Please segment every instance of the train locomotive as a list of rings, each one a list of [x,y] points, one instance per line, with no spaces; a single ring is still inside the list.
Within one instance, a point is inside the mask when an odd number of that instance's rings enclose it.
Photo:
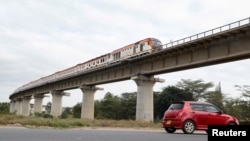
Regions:
[[[123,47],[106,54],[95,58],[85,62],[78,64],[74,66],[61,71],[59,71],[55,73],[50,75],[31,82],[20,87],[15,90],[14,93],[15,93],[28,89],[56,81],[77,75],[80,73],[84,73],[86,71],[90,71],[97,68],[102,67],[108,66],[108,65],[120,62],[124,60],[141,56],[149,54],[153,52],[158,51],[162,49],[162,44],[160,40],[155,38],[148,38],[141,40]]]

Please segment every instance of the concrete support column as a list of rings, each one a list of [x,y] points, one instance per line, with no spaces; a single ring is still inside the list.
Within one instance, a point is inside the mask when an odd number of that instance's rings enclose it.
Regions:
[[[62,91],[53,91],[51,92],[52,96],[52,101],[51,114],[53,117],[57,117],[61,115],[62,113],[62,96],[68,96],[71,94],[67,93],[66,93]]]
[[[131,77],[132,81],[133,79],[137,85],[137,95],[136,112],[136,120],[138,121],[142,121],[153,122],[154,118],[153,119],[154,114],[153,109],[154,109],[153,104],[153,87],[156,81],[157,82],[164,82],[164,80],[163,79],[155,78],[152,76],[148,77],[148,76],[139,75],[137,76]]]
[[[16,115],[21,115],[22,111],[22,99],[20,98],[18,98],[14,101],[16,101],[15,106],[15,111]]]
[[[83,93],[82,101],[81,118],[82,119],[94,119],[94,94],[96,91],[97,90],[103,90],[103,88],[99,88],[94,86],[84,86],[80,87],[80,88]]]
[[[15,102],[16,104],[15,100],[11,100],[10,102],[10,106],[9,113],[14,113],[15,111]]]
[[[30,112],[30,104],[31,96],[26,96],[28,97],[23,97],[22,100],[23,104],[22,102],[22,115],[25,116],[29,116]]]
[[[34,98],[34,113],[42,113],[42,107],[44,95],[35,95]]]

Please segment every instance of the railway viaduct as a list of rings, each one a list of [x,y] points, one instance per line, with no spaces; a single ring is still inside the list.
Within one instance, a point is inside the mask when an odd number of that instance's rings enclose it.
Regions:
[[[137,87],[136,121],[153,121],[153,87],[156,82],[164,82],[164,80],[159,78],[155,78],[154,75],[194,68],[234,61],[238,60],[247,59],[250,57],[250,17],[242,20],[216,28],[163,45],[163,50],[144,56],[136,58],[125,60],[121,62],[104,67],[85,72],[73,77],[68,77],[56,82],[48,83],[43,85],[12,93],[9,97],[10,101],[10,112],[25,116],[29,116],[30,100],[34,97],[34,112],[42,112],[42,102],[45,94],[50,93],[52,94],[52,108],[51,112],[52,116],[58,116],[61,114],[62,100],[62,96],[69,95],[63,91],[67,90],[76,89],[81,89],[83,94],[82,101],[82,105],[81,118],[94,119],[94,95],[97,90],[102,90],[97,85],[126,80],[132,80],[136,83]]]

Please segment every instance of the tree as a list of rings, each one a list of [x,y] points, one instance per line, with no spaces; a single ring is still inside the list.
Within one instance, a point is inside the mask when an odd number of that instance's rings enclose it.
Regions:
[[[233,98],[225,100],[225,106],[224,106],[225,108],[225,112],[238,118],[240,122],[241,121],[248,121],[250,120],[249,116],[250,118],[250,113],[249,111],[250,107],[250,103],[249,101],[245,101],[238,98],[232,99]]]
[[[4,102],[1,103],[0,101],[0,113],[3,114],[8,114],[9,113],[10,103]]]
[[[236,89],[237,87],[238,89],[241,93],[241,97],[245,98],[243,99],[245,100],[240,100],[239,104],[238,105],[241,112],[240,116],[241,116],[240,118],[245,121],[249,121],[250,120],[249,116],[250,118],[250,111],[249,113],[250,105],[250,86],[248,85],[238,86],[240,85],[235,85]]]
[[[155,93],[154,108],[154,112],[155,119],[160,119],[162,118],[165,111],[166,110],[167,110],[171,103],[171,102],[175,101],[190,100],[194,100],[192,94],[192,93],[183,90],[174,86],[167,86],[169,87],[165,87],[162,92],[158,93]]]
[[[76,118],[80,118],[81,117],[81,113],[82,103],[78,103],[74,106],[73,107],[72,111],[73,113],[73,117]]]
[[[135,119],[136,109],[136,100],[137,96],[136,94],[138,93],[134,92],[132,93],[125,93],[121,94],[121,99],[120,97],[121,103],[120,110],[121,114],[119,115],[121,115],[121,119]]]
[[[100,110],[102,105],[101,104],[100,100],[95,100],[94,105],[94,117],[97,119],[101,119],[102,117],[102,111]]]
[[[181,82],[179,82],[176,84],[176,88],[177,87],[184,90],[185,91],[192,93],[193,95],[194,100],[200,100],[205,97],[206,93],[207,95],[207,90],[212,87],[213,87],[213,83],[211,82],[207,82],[209,83],[202,82],[204,81],[200,79],[198,80],[194,80],[194,81],[189,79],[185,80],[186,79],[181,79]]]
[[[51,108],[52,104],[53,103],[49,102],[46,104],[45,111],[48,115],[49,114],[51,113]]]
[[[120,113],[120,98],[118,96],[114,96],[112,93],[108,92],[104,97],[104,99],[100,101],[99,110],[100,113],[98,113],[99,116],[103,118],[112,119],[119,119],[121,118]]]
[[[114,119],[118,120],[123,119],[135,119],[136,107],[136,92],[130,93],[125,93],[121,94],[121,97],[115,96],[112,93],[108,92],[104,97],[102,100],[96,100],[95,103],[95,118],[104,119]]]
[[[247,99],[250,99],[250,86],[248,85],[238,86],[240,85],[235,85],[236,89],[237,87],[240,92],[241,92],[241,96]]]
[[[225,99],[225,95],[222,93],[221,88],[220,82],[215,89],[215,91],[211,91],[206,93],[205,95],[204,93],[204,96],[206,100],[207,101],[214,104],[215,105],[222,110],[224,110],[224,107],[223,102]]]
[[[71,108],[70,107],[66,107],[63,111],[60,117],[64,119],[66,119],[68,116],[69,115],[73,114],[72,113]]]

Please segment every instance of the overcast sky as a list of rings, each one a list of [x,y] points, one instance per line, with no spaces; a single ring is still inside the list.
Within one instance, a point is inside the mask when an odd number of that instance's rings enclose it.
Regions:
[[[250,0],[132,0],[134,1],[126,0],[0,0],[0,94],[0,102],[9,102],[9,95],[17,88],[26,83],[86,61],[147,37],[152,37],[160,39],[164,44],[172,40],[176,40],[214,28],[249,17],[250,9]],[[154,87],[154,91],[159,91],[163,88],[169,85],[174,85],[182,79],[189,79],[194,80],[201,79],[205,82],[212,82],[216,85],[221,82],[222,91],[232,97],[237,97],[241,93],[235,89],[234,85],[250,85],[250,59],[240,61],[172,73],[155,76],[165,79],[165,83],[156,83]],[[118,95],[125,92],[133,92],[137,91],[136,83],[131,80],[127,81],[102,85],[100,86],[105,90],[96,92],[95,99],[100,99],[108,92]],[[81,101],[82,97],[81,90],[70,90],[71,96],[63,98],[63,106],[72,106]],[[51,100],[51,96],[44,99],[44,104]]]

